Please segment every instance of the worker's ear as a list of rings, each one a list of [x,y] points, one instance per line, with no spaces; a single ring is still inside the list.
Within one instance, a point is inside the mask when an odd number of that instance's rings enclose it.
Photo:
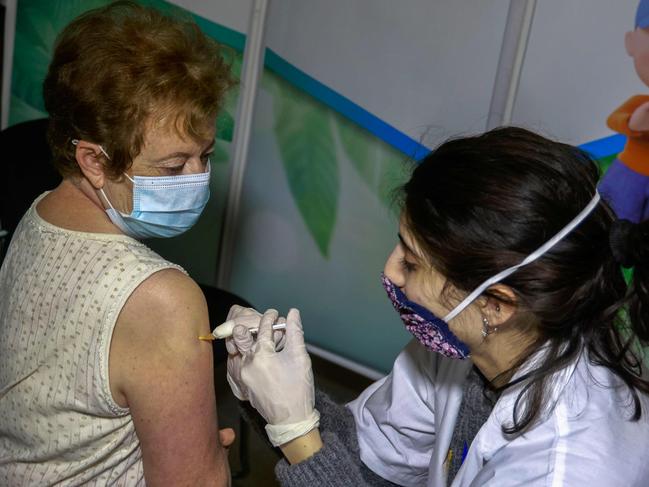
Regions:
[[[75,157],[81,171],[86,178],[92,185],[96,189],[103,188],[106,179],[105,170],[106,157],[99,145],[85,141],[80,140],[76,142],[76,148]]]
[[[491,326],[497,327],[508,321],[514,314],[517,308],[517,298],[515,293],[510,287],[503,284],[496,284],[488,288],[487,292],[478,300],[482,315],[487,319]]]

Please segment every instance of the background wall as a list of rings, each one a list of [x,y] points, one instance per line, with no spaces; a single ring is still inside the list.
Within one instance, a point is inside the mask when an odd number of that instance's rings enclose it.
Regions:
[[[620,0],[613,2],[602,0],[544,0],[537,3],[518,94],[514,110],[513,123],[524,125],[573,144],[580,144],[611,135],[604,122],[608,115],[633,94],[648,92],[647,88],[636,75],[631,58],[627,56],[624,45],[625,32],[633,29],[637,0]]]
[[[514,0],[434,2],[419,0],[396,4],[387,0],[271,0],[266,27],[266,63],[257,100],[247,172],[244,183],[231,289],[261,308],[274,307],[285,313],[292,306],[301,308],[308,342],[379,372],[386,371],[409,337],[385,296],[378,279],[385,260],[396,241],[398,207],[393,202],[393,190],[406,179],[411,158],[451,135],[484,131],[496,93],[513,86],[513,121],[575,144],[591,143],[598,157],[610,156],[619,150],[621,139],[612,138],[604,123],[607,114],[632,94],[645,91],[623,49],[624,32],[633,27],[636,0],[545,0],[532,9],[529,37],[512,36],[512,7],[535,6],[532,0]],[[17,0],[9,124],[44,116],[40,91],[56,34],[72,18],[88,8],[109,3],[105,0]],[[239,91],[233,90],[218,121],[217,152],[213,161],[212,200],[196,227],[180,238],[150,243],[159,253],[183,265],[197,281],[214,284],[231,147]],[[251,0],[178,1],[142,0],[158,9],[190,12],[207,34],[232,48],[233,70],[239,75]],[[508,62],[503,55],[521,46],[524,54],[519,85],[510,77],[496,76]]]

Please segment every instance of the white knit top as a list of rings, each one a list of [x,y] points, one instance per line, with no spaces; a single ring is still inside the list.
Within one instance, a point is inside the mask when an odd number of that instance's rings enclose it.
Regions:
[[[108,364],[110,343],[115,323],[122,307],[133,290],[149,276],[159,270],[176,266],[163,259],[143,244],[127,236],[75,232],[53,226],[39,217],[34,207],[44,194],[34,202],[17,228],[0,272],[0,486],[33,485],[144,485],[140,447],[129,410],[117,405],[110,394]]]

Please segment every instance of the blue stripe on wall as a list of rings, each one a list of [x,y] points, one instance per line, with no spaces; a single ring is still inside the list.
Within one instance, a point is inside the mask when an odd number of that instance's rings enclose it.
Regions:
[[[374,135],[414,160],[419,160],[431,151],[431,150],[369,112],[342,95],[334,91],[288,62],[268,47],[265,53],[265,66],[276,74],[367,130]],[[580,148],[590,153],[596,160],[621,152],[626,140],[625,136],[617,134],[580,145]]]
[[[266,67],[294,85],[364,128],[374,135],[402,152],[407,156],[417,160],[426,155],[431,150],[372,114],[342,95],[334,91],[288,62],[277,54],[272,49],[267,48],[265,54],[265,63]]]
[[[419,160],[428,153],[430,149],[369,112],[342,95],[336,92],[307,74],[281,57],[270,48],[266,48],[265,55],[265,66],[284,79],[334,110],[353,121],[377,137],[395,148],[414,160]],[[197,15],[193,15],[202,30],[218,41],[242,52],[245,45],[245,35],[234,30],[207,20]],[[583,144],[579,147],[588,152],[596,159],[616,154],[622,151],[626,138],[622,135],[614,135]]]
[[[598,159],[617,154],[622,151],[623,148],[626,141],[626,136],[618,134],[610,136],[583,144],[578,147],[588,152],[596,159]]]

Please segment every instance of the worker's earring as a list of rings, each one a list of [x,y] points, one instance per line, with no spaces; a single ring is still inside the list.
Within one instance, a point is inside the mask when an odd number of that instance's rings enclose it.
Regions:
[[[489,335],[493,333],[497,332],[498,328],[497,326],[493,327],[490,324],[487,318],[486,317],[482,317],[483,326],[482,331],[483,341]]]

